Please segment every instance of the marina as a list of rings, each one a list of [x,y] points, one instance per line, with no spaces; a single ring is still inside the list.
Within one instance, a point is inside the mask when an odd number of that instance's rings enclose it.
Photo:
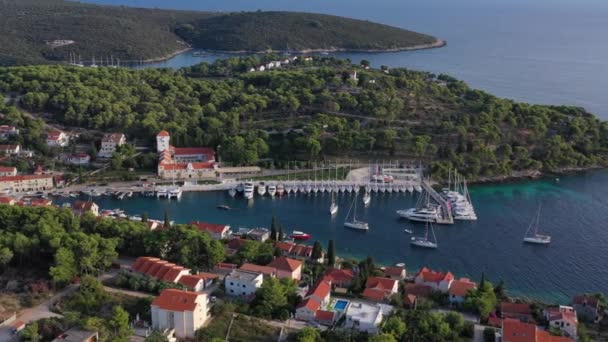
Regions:
[[[549,301],[568,300],[574,293],[608,291],[608,271],[604,267],[608,234],[604,224],[608,219],[608,199],[604,196],[605,188],[597,184],[608,184],[608,172],[597,172],[580,175],[560,177],[559,183],[553,178],[509,184],[470,186],[469,191],[478,217],[477,221],[455,220],[453,225],[436,225],[434,229],[439,247],[431,250],[410,245],[411,238],[425,235],[425,224],[402,219],[396,214],[397,210],[415,207],[420,195],[409,192],[371,192],[370,206],[364,206],[360,195],[357,211],[357,218],[368,223],[370,229],[364,232],[344,227],[349,206],[353,203],[354,193],[338,192],[334,194],[336,204],[341,208],[334,216],[327,214],[333,197],[329,192],[279,196],[257,196],[245,201],[242,193],[232,198],[227,190],[206,192],[184,192],[179,201],[138,195],[120,200],[115,196],[99,196],[92,198],[102,208],[122,208],[125,215],[134,217],[146,213],[153,218],[162,218],[166,210],[176,223],[200,221],[230,225],[233,232],[242,227],[269,227],[272,216],[276,216],[287,232],[298,230],[311,235],[308,245],[317,240],[327,247],[327,240],[334,239],[338,256],[360,258],[372,255],[375,261],[386,265],[405,262],[409,271],[424,266],[451,271],[477,280],[483,270],[489,279],[505,281],[512,295],[536,298]],[[532,218],[536,216],[539,201],[543,203],[540,232],[551,231],[551,246],[541,246],[524,243],[522,238]],[[55,205],[75,201],[74,197],[53,197]],[[228,205],[232,210],[217,210],[218,205]]]

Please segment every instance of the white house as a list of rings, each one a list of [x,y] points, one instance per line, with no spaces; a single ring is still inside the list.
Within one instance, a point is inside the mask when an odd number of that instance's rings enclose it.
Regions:
[[[448,291],[449,299],[450,303],[455,304],[459,304],[463,303],[468,292],[473,290],[478,286],[468,278],[461,278],[461,279],[453,281]]]
[[[326,307],[330,302],[331,283],[324,280],[317,282],[315,287],[311,289],[297,307],[295,316],[297,320],[310,321],[315,320],[316,314],[322,307]]]
[[[303,262],[298,260],[292,259],[282,256],[273,260],[268,266],[273,267],[277,269],[276,275],[278,279],[287,278],[292,279],[298,281],[301,279],[301,275]]]
[[[7,125],[0,125],[0,139],[7,139],[12,136],[17,135],[19,135],[19,131],[16,127]]]
[[[63,132],[61,131],[52,131],[47,134],[47,146],[52,147],[64,147],[68,145],[69,143],[69,136]]]
[[[203,326],[210,317],[209,308],[209,302],[206,294],[179,290],[175,289],[165,289],[154,300],[151,305],[152,328],[163,331],[166,330],[173,331],[169,335],[170,339],[177,338],[183,339],[188,338],[194,338],[196,330]]]
[[[425,267],[423,267],[418,273],[415,278],[415,283],[429,286],[437,291],[444,292],[448,292],[450,286],[454,279],[454,277],[450,271],[446,273],[433,271]]]
[[[120,133],[106,133],[102,139],[101,144],[101,148],[98,154],[98,157],[103,158],[111,158],[113,153],[117,150],[118,147],[126,143],[126,138],[124,134]]]
[[[372,334],[378,332],[378,328],[381,323],[384,316],[382,308],[379,304],[369,304],[356,301],[358,302],[351,302],[346,311],[345,317],[344,327],[356,329],[360,331],[365,331]]]
[[[224,239],[228,237],[230,232],[230,226],[222,224],[215,224],[196,221],[191,223],[201,231],[208,233],[213,239],[218,240]]]
[[[157,147],[157,152],[162,152],[170,148],[170,135],[167,131],[163,130],[158,133],[156,137]]]
[[[179,278],[178,283],[186,287],[188,290],[196,292],[202,292],[205,288],[207,284],[206,278],[202,276],[198,275],[184,275]]]
[[[556,328],[563,332],[566,335],[572,338],[577,338],[577,331],[578,321],[576,312],[574,308],[570,306],[561,306],[556,307],[552,307],[545,309],[544,313],[545,317],[549,323],[549,326]]]
[[[245,296],[245,297],[253,295],[261,286],[263,282],[263,273],[252,272],[243,270],[234,270],[225,277],[225,281],[226,294],[233,296]]]
[[[66,162],[73,165],[88,165],[90,162],[90,157],[88,154],[84,153],[74,153],[67,156],[66,161]]]
[[[265,69],[265,66],[261,65],[263,66],[259,66],[258,69],[258,71],[265,71],[266,67]]]
[[[1,152],[8,156],[9,155],[16,155],[20,153],[21,147],[20,145],[0,145],[0,152]]]
[[[17,171],[16,167],[0,167],[0,177],[9,176],[15,176],[17,175]]]

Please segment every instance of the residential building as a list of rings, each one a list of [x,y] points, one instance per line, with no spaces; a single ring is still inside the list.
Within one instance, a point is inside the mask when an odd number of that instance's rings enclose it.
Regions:
[[[41,191],[51,189],[53,188],[53,177],[49,175],[21,175],[19,176],[8,176],[0,177],[0,191],[24,192],[25,191]]]
[[[453,304],[462,304],[464,301],[466,295],[469,291],[473,290],[477,287],[476,283],[467,278],[461,278],[461,279],[453,281],[448,291],[449,297],[449,301]]]
[[[575,310],[578,316],[583,320],[589,322],[595,322],[599,321],[600,317],[600,301],[595,297],[587,295],[580,295],[574,297],[572,301],[572,306]]]
[[[156,138],[157,148],[157,152],[162,152],[169,149],[170,145],[170,135],[167,131],[163,130],[157,134]]]
[[[571,338],[559,336],[554,336],[543,330],[539,329],[536,325],[528,323],[521,322],[515,319],[505,319],[502,323],[502,342],[573,342]]]
[[[450,286],[454,278],[451,272],[444,273],[431,270],[425,267],[423,267],[418,273],[415,278],[415,283],[429,286],[436,291],[444,292],[444,293],[448,292]]]
[[[282,256],[274,259],[268,266],[276,269],[276,277],[280,279],[286,278],[295,280],[300,282],[303,265],[303,262],[298,260],[292,259]]]
[[[416,297],[420,297],[427,298],[431,296],[434,290],[431,286],[420,284],[411,283],[407,283],[405,286],[405,293],[415,295]]]
[[[262,266],[250,263],[244,263],[239,269],[244,271],[260,273],[264,275],[265,277],[274,278],[276,277],[276,272],[277,272],[276,268],[267,266]]]
[[[379,304],[370,304],[352,301],[345,312],[345,317],[344,328],[351,328],[373,334],[377,333],[384,316],[382,308]]]
[[[416,295],[410,294],[406,294],[405,296],[404,294],[403,300],[404,308],[409,309],[416,309],[418,301],[418,297]]]
[[[75,215],[80,216],[88,212],[92,213],[95,216],[99,216],[99,206],[95,203],[91,201],[76,201],[72,206],[72,211],[73,211]]]
[[[577,337],[577,333],[578,321],[576,312],[573,307],[567,306],[559,306],[557,307],[551,307],[544,310],[544,315],[549,324],[549,326],[560,330],[564,335],[576,339]]]
[[[309,291],[304,298],[311,298],[319,302],[323,306],[329,305],[330,299],[331,287],[331,283],[327,282],[328,281],[321,280],[311,289]]]
[[[166,330],[173,331],[172,337],[183,339],[188,338],[192,339],[195,335],[195,331],[202,327],[210,317],[209,306],[209,302],[206,294],[179,290],[175,289],[165,289],[152,301],[151,308],[152,328],[163,331]]]
[[[97,157],[104,158],[111,158],[113,154],[118,148],[126,143],[126,138],[124,134],[120,133],[108,133],[104,135],[101,141],[101,147]]]
[[[73,154],[68,154],[65,158],[65,162],[74,165],[88,165],[90,162],[90,156],[86,153],[71,153]]]
[[[0,204],[13,205],[17,202],[16,201],[14,198],[5,196],[0,196]]]
[[[405,267],[399,266],[388,266],[390,267],[385,267],[384,272],[385,277],[388,278],[398,280],[404,280],[406,277],[406,271]]]
[[[333,311],[322,310],[318,310],[315,314],[315,321],[319,323],[320,324],[328,326],[332,326],[335,321],[337,318],[337,313]]]
[[[216,224],[196,221],[189,223],[196,227],[201,231],[208,233],[213,239],[218,240],[224,239],[228,237],[230,232],[230,225]]]
[[[216,173],[215,153],[212,148],[200,147],[188,147],[178,148],[170,145],[170,134],[166,131],[161,131],[156,135],[157,147],[157,152],[160,153],[157,173],[159,177],[166,179],[174,178],[179,179],[195,179],[216,178]]]
[[[377,301],[381,301],[389,299],[391,295],[398,293],[398,280],[388,278],[376,277],[369,277],[366,283],[366,287],[361,295],[368,300]]]
[[[264,228],[255,228],[250,230],[247,234],[247,237],[253,240],[264,242],[269,239],[270,235],[270,231],[268,229]]]
[[[213,272],[219,274],[223,275],[227,275],[238,268],[238,264],[228,263],[219,263],[214,266]]]
[[[185,287],[190,291],[198,292],[202,292],[202,291],[213,283],[213,278],[199,274],[195,275],[186,274],[188,275],[183,275],[179,278],[177,282]],[[217,278],[217,275],[214,277]]]
[[[213,149],[205,147],[185,147],[181,148],[175,147],[171,147],[170,149],[173,155],[173,159],[178,163],[215,163],[215,153]]]
[[[99,338],[98,332],[94,331],[85,330],[80,328],[72,328],[58,335],[52,342],[98,342]]]
[[[288,257],[300,260],[308,260],[320,263],[324,262],[323,261],[323,255],[317,260],[312,260],[312,254],[313,248],[312,246],[295,244],[296,243],[279,241],[275,243],[275,248],[277,248],[281,251],[283,255]]]
[[[5,140],[13,136],[18,135],[19,135],[19,129],[18,129],[14,126],[4,125],[0,125],[0,139]]]
[[[233,296],[237,296],[250,297],[260,288],[263,282],[263,274],[261,273],[242,270],[233,270],[230,274],[226,276],[225,281],[226,294]]]
[[[52,147],[63,147],[68,146],[69,142],[69,136],[65,133],[61,131],[52,131],[47,134],[47,146]]]
[[[0,166],[0,177],[11,176],[15,176],[17,175],[17,171],[16,167],[8,167]]]
[[[534,322],[532,314],[532,310],[530,304],[525,303],[521,303],[501,302],[501,315],[503,319],[508,319],[506,318],[515,319],[524,322]]]
[[[18,155],[21,149],[21,146],[19,145],[0,145],[0,153],[2,153],[7,156],[12,155]]]
[[[313,288],[312,287],[296,308],[296,313],[295,315],[296,319],[306,321],[312,321],[316,319],[317,312],[323,307],[325,307],[330,303],[331,283],[323,280],[317,282]]]
[[[217,177],[216,176],[215,162],[202,162],[180,163],[175,163],[171,161],[164,160],[158,164],[157,172],[159,177],[165,179],[209,179]]]
[[[330,281],[332,285],[345,288],[351,287],[354,276],[353,271],[349,269],[343,269],[329,268],[325,273],[323,279],[327,281]]]
[[[225,246],[226,252],[228,255],[232,255],[236,254],[239,250],[247,244],[249,240],[244,239],[240,238],[232,238],[227,242]]]
[[[161,259],[153,257],[139,257],[131,267],[132,271],[167,282],[177,283],[182,276],[190,274],[190,269],[188,269]]]

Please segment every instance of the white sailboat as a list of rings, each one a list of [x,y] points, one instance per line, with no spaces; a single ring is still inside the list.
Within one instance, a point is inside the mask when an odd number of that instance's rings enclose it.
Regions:
[[[412,237],[410,243],[415,246],[426,248],[430,248],[435,249],[438,247],[436,237],[433,229],[432,224],[427,222],[426,227],[425,236],[423,237]],[[433,239],[431,241],[429,238],[429,225],[431,225],[431,230]]]
[[[266,193],[266,186],[263,182],[258,184],[258,187],[257,191],[260,196],[264,196]]]
[[[538,233],[539,222],[540,218],[541,206],[539,205],[538,211],[536,217],[532,221],[529,226],[524,236],[523,241],[528,243],[537,244],[549,244],[551,241],[551,236],[547,235],[543,235]],[[528,234],[532,231],[533,234]]]
[[[344,225],[345,227],[354,229],[359,230],[369,230],[369,224],[366,222],[361,221],[357,220],[356,216],[357,204],[357,199],[358,195],[355,195],[353,202],[350,207],[346,217],[347,221],[345,221]],[[352,219],[348,220],[351,211],[353,212]]]
[[[231,188],[228,190],[228,194],[231,196],[229,197],[235,197],[236,193],[237,192],[235,188]]]
[[[285,192],[285,188],[283,184],[281,183],[280,185],[279,183],[276,189],[276,192],[277,196],[283,196]]]
[[[274,197],[277,192],[277,187],[273,184],[268,186],[268,190],[267,190],[269,195],[272,197]]]
[[[369,205],[371,201],[371,196],[369,192],[367,190],[363,196],[363,202],[365,206]]]
[[[330,210],[330,215],[335,215],[338,211],[339,208],[335,200],[335,193],[332,192],[331,197],[331,202],[329,212]]]
[[[246,182],[244,185],[244,197],[247,199],[252,199],[254,195],[254,184],[251,182]]]

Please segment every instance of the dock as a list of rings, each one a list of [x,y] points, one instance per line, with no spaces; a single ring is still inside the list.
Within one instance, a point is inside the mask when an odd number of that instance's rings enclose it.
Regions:
[[[448,203],[443,196],[436,192],[434,188],[430,184],[427,180],[422,180],[421,184],[423,188],[440,207],[440,214],[436,222],[439,224],[454,224],[454,219],[452,215],[452,212]]]

